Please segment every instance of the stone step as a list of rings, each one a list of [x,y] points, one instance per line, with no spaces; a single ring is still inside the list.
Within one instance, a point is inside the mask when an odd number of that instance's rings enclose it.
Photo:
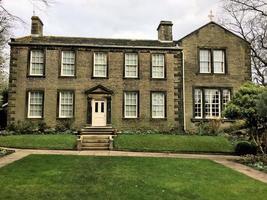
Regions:
[[[109,150],[109,148],[107,147],[82,147],[82,150]]]
[[[91,139],[85,138],[82,140],[82,143],[109,143],[109,139],[93,139],[89,138]]]
[[[109,143],[82,143],[82,148],[85,147],[107,147],[108,148],[109,147]]]
[[[112,126],[101,126],[97,127],[88,125],[86,126],[85,126],[82,128],[89,129],[113,129]]]
[[[109,141],[110,135],[82,135],[81,138],[82,140],[86,139],[90,139],[88,140],[93,139],[108,139]]]
[[[114,135],[114,132],[112,131],[105,131],[107,132],[99,131],[82,131],[81,130],[80,135]]]

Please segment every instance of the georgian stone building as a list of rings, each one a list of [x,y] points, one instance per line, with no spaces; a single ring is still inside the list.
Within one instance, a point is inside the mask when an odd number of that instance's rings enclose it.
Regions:
[[[172,32],[172,23],[168,21],[161,21],[157,29],[158,33],[158,40],[136,40],[69,37],[43,36],[43,22],[36,16],[32,16],[32,24],[31,35],[20,38],[11,39],[10,85],[9,92],[8,119],[9,123],[17,121],[30,120],[37,121],[42,120],[52,127],[61,121],[71,119],[75,127],[80,128],[86,125],[97,127],[111,126],[119,130],[139,129],[180,130],[193,130],[195,122],[215,118],[220,118],[223,108],[240,85],[251,78],[250,69],[250,48],[248,43],[219,25],[213,22],[207,24],[178,41],[173,39]]]

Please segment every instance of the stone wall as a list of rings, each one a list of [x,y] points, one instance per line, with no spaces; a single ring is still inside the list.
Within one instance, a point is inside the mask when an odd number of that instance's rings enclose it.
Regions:
[[[63,78],[59,77],[61,47],[45,47],[45,53],[46,57],[45,64],[45,77],[39,78],[27,77],[27,70],[29,54],[29,46],[11,46],[10,81],[9,96],[8,119],[9,123],[20,120],[22,121],[27,118],[26,91],[30,89],[40,89],[44,90],[44,121],[51,127],[55,126],[58,120],[57,117],[57,91],[62,89],[75,90],[75,104],[74,125],[79,128],[86,123],[87,115],[87,97],[85,91],[99,84],[100,84],[113,91],[112,100],[112,126],[120,130],[124,129],[153,129],[168,130],[173,128],[177,129],[182,127],[182,89],[182,53],[177,50],[145,50],[137,49],[133,52],[138,52],[139,56],[139,79],[127,79],[123,78],[124,59],[124,53],[133,51],[124,49],[103,49],[75,48],[76,54],[76,78]],[[137,119],[123,119],[123,91],[127,90],[138,90],[140,94],[140,117]],[[150,108],[150,91],[166,91],[167,95],[167,119],[151,119]],[[109,75],[107,79],[102,79],[92,78],[93,56],[93,51],[103,51],[108,52],[108,73]],[[150,78],[151,62],[151,53],[165,53],[165,57],[167,76],[166,80],[153,80]]]
[[[185,83],[185,118],[186,130],[195,130],[195,124],[196,123],[192,122],[193,116],[193,87],[199,86],[208,87],[228,87],[232,88],[233,93],[237,91],[242,84],[247,81],[251,80],[251,74],[250,51],[249,43],[236,36],[218,25],[214,23],[209,23],[209,24],[199,29],[198,31],[194,32],[181,40],[180,44],[183,49],[184,55]],[[211,48],[226,49],[226,56],[227,74],[199,74],[198,57],[198,48]]]

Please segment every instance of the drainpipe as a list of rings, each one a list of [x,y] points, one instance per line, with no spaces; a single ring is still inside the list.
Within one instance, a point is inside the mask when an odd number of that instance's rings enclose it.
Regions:
[[[186,103],[185,99],[186,101],[185,96],[185,74],[184,59],[184,53],[182,50],[182,62],[183,78],[182,76],[183,80],[183,110],[184,124],[184,131],[186,131],[186,123],[185,108],[185,101]]]

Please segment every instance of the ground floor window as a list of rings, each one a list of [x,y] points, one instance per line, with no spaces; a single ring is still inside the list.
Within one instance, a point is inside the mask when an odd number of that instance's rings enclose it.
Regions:
[[[42,118],[43,116],[43,103],[44,95],[43,91],[29,91],[28,94],[28,115],[27,113],[28,118]]]
[[[73,116],[74,97],[74,95],[73,91],[63,91],[59,92],[59,118],[72,118]]]
[[[151,101],[152,105],[151,104],[152,110],[152,118],[165,118],[165,93],[161,92],[152,92],[151,99],[152,97]]]
[[[127,118],[137,118],[138,116],[138,92],[125,92],[124,95],[124,117]]]
[[[230,100],[231,96],[231,92],[230,89],[218,88],[219,89],[211,88],[213,89],[207,88],[198,88],[194,89],[194,118],[207,118],[205,119],[219,118],[222,116],[222,112],[225,107]]]

